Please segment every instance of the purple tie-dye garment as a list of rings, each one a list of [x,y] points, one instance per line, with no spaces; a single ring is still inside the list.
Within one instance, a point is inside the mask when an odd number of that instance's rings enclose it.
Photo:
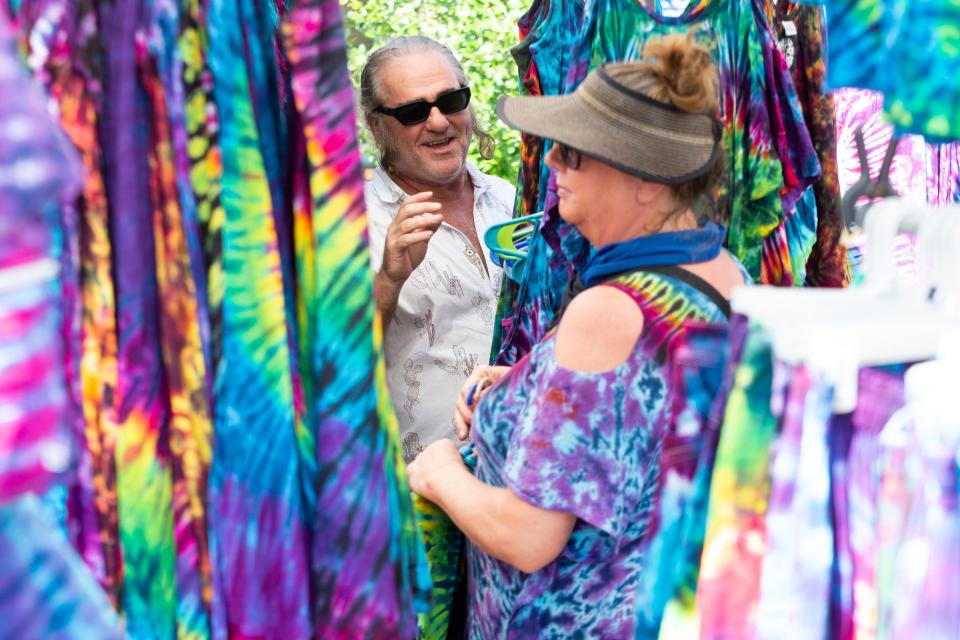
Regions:
[[[63,478],[71,460],[67,418],[68,408],[61,336],[61,301],[64,294],[57,274],[63,238],[59,226],[58,198],[69,198],[81,184],[78,161],[48,114],[42,90],[28,76],[16,52],[4,13],[0,11],[0,136],[0,637],[21,640],[109,640],[122,637],[119,621],[109,602],[45,505],[35,495]]]
[[[639,588],[636,638],[652,638],[657,636],[667,603],[679,593],[683,593],[691,574],[696,574],[703,539],[710,479],[719,435],[718,422],[711,419],[716,401],[726,399],[721,389],[725,381],[725,369],[732,346],[729,327],[722,325],[705,325],[690,328],[682,337],[671,344],[667,381],[671,420],[663,436],[662,453],[659,460],[658,483],[649,532],[649,540]]]
[[[901,137],[889,172],[891,186],[901,197],[934,205],[944,205],[960,201],[960,143],[940,144],[926,144],[922,136],[906,135]],[[847,192],[860,177],[860,168],[854,135],[859,127],[863,130],[870,174],[874,179],[878,176],[888,145],[894,134],[894,127],[886,122],[883,115],[884,97],[878,92],[860,89],[841,89],[834,92],[836,110],[837,150],[840,186],[842,192]]]
[[[944,640],[960,637],[960,611],[957,606],[960,590],[960,516],[958,512],[957,465],[958,430],[942,415],[926,406],[923,396],[913,397],[908,392],[905,408],[893,416],[884,427],[879,439],[880,443],[876,564],[877,612],[877,638],[922,638],[926,640]]]
[[[830,606],[828,623],[829,637],[841,640],[853,640],[853,565],[850,541],[850,463],[849,458],[854,432],[852,414],[833,415],[829,428],[831,500],[831,519],[834,531],[833,549],[834,555],[831,577]]]
[[[0,638],[22,640],[117,640],[127,637],[121,630],[120,621],[107,598],[42,503],[34,496],[28,495],[0,505],[0,558],[4,559],[0,573]]]
[[[880,433],[892,414],[904,405],[903,375],[876,369],[864,369],[859,373],[857,409],[851,414],[834,416],[830,424],[832,456],[831,475],[832,513],[836,553],[831,592],[830,637],[842,640],[875,638],[877,629],[877,604],[876,563],[878,524],[877,506],[880,489],[879,461],[881,456]],[[843,433],[849,431],[849,443],[845,445]]]
[[[536,507],[576,514],[577,522],[566,546],[558,558],[534,574],[526,574],[469,545],[470,607],[470,638],[631,637],[635,628],[641,574],[657,486],[658,460],[670,411],[665,366],[670,343],[684,335],[692,322],[725,322],[724,316],[704,294],[686,284],[663,276],[635,271],[608,283],[631,295],[644,313],[644,328],[632,355],[621,365],[604,373],[585,373],[565,369],[556,362],[554,349],[555,333],[551,333],[488,392],[477,409],[473,429],[478,458],[476,477],[487,484],[506,488]]]
[[[61,285],[57,276],[61,240],[56,202],[58,196],[68,196],[78,188],[80,175],[78,162],[47,112],[42,90],[28,75],[17,54],[7,20],[0,11],[0,96],[17,98],[0,100],[0,503],[31,491],[41,493],[71,462],[66,420],[67,405],[60,324]]]
[[[832,534],[829,505],[829,454],[827,446],[827,431],[833,399],[832,385],[802,368],[791,370],[781,431],[771,450],[770,476],[771,488],[766,520],[767,547],[762,566],[760,598],[757,609],[757,638],[782,638],[784,628],[791,628],[790,638],[816,640],[825,637],[827,626],[831,564],[833,559]]]

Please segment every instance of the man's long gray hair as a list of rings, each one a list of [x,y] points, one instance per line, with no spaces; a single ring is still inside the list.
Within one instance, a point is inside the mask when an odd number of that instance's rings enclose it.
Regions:
[[[367,60],[361,72],[360,89],[360,106],[368,122],[372,118],[380,124],[384,115],[375,110],[383,105],[378,79],[381,69],[389,61],[415,52],[435,52],[441,54],[450,64],[454,70],[459,86],[468,86],[467,75],[461,63],[448,47],[430,38],[420,35],[399,37],[392,39],[372,53]],[[493,158],[495,142],[491,135],[479,128],[473,108],[468,107],[473,131],[478,142],[480,156],[485,159]],[[372,129],[375,142],[381,155],[381,164],[388,169],[393,159],[394,153],[389,141],[381,139],[376,129]]]

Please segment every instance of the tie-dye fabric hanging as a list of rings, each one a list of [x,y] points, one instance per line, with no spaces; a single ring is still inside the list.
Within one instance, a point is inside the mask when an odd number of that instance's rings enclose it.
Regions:
[[[118,546],[114,454],[116,427],[113,400],[117,392],[116,365],[116,317],[108,211],[103,166],[103,154],[99,140],[99,120],[102,109],[102,50],[99,34],[88,26],[97,22],[91,2],[21,2],[13,19],[32,72],[56,104],[60,125],[80,156],[84,174],[83,187],[79,199],[63,201],[64,257],[64,323],[66,363],[72,412],[68,417],[78,454],[77,471],[71,484],[68,505],[71,540],[93,574],[115,604],[118,598],[120,569]]]
[[[218,314],[221,343],[213,371],[214,438],[209,483],[211,560],[214,574],[213,637],[274,633],[297,637],[311,634],[309,594],[308,537],[295,419],[291,356],[276,222],[261,138],[256,117],[252,97],[258,88],[244,58],[253,23],[246,23],[237,3],[217,0],[208,4],[209,61],[218,116],[222,158],[221,201],[225,216],[220,241],[223,279]]]
[[[886,96],[886,114],[900,132],[924,135],[932,142],[960,141],[960,112],[955,108],[960,101],[960,50],[957,46],[957,26],[960,22],[960,6],[954,0],[826,0],[830,40],[828,74],[828,83],[832,88],[853,87],[880,91]]]
[[[832,409],[833,389],[820,375],[814,375],[801,366],[783,375],[792,378],[785,393],[779,436],[770,456],[770,492],[766,512],[766,553],[763,559],[759,597],[753,604],[756,608],[756,638],[781,638],[785,624],[790,628],[806,630],[796,635],[814,640],[822,638],[828,625],[831,589],[831,567],[834,555],[832,545],[823,543],[832,539],[830,504],[828,429]]]
[[[581,29],[567,41],[571,59],[561,93],[571,93],[592,69],[607,62],[639,59],[645,41],[664,34],[692,32],[697,41],[711,52],[720,74],[720,106],[727,171],[715,208],[705,214],[722,218],[729,231],[726,245],[742,261],[754,279],[767,284],[796,285],[792,259],[805,263],[815,238],[810,232],[802,248],[793,248],[791,228],[786,224],[805,191],[820,176],[820,167],[786,63],[778,51],[760,0],[701,0],[689,3],[680,15],[665,16],[634,0],[590,0],[584,3]],[[589,256],[590,246],[571,225],[564,223],[553,209],[558,201],[545,172],[540,179],[539,192],[545,216],[529,247],[523,279],[510,311],[504,309],[497,362],[505,365],[518,361],[548,331],[568,282]]]
[[[584,0],[537,0],[518,22],[521,41],[511,52],[518,66],[521,91],[526,95],[560,95],[564,90],[573,60],[572,53],[583,16]],[[572,275],[567,265],[561,273],[545,271],[540,267],[526,268],[518,281],[506,277],[502,286],[492,344],[491,360],[514,362],[517,353],[524,354],[531,348],[530,336],[525,328],[513,328],[514,322],[524,322],[514,315],[518,298],[540,302],[546,308],[555,310],[560,303],[559,292]],[[543,159],[549,150],[551,141],[521,133],[521,151],[518,197],[515,217],[543,211],[548,192],[550,172]],[[552,249],[543,245],[545,241],[543,233],[534,233],[528,253],[532,256],[541,256]],[[508,336],[513,346],[500,357],[500,346]],[[586,254],[571,256],[578,264],[586,258]],[[542,264],[542,259],[535,259],[536,264]],[[583,246],[572,248],[578,252]],[[540,317],[539,311],[532,317]]]
[[[57,200],[75,196],[82,180],[78,158],[49,114],[41,86],[33,81],[17,55],[12,32],[5,16],[0,12],[0,95],[8,97],[0,102],[0,336],[0,559],[0,637],[27,640],[104,638],[121,638],[120,623],[107,597],[70,543],[50,506],[33,494],[47,494],[53,502],[61,503],[62,485],[78,452],[72,445],[64,364],[65,290],[61,279],[75,272],[67,268],[72,257],[64,245],[63,216]]]
[[[752,637],[754,617],[760,590],[760,579],[766,536],[765,512],[769,494],[769,458],[778,425],[770,407],[773,371],[772,350],[768,336],[750,333],[746,339],[732,390],[728,399],[713,472],[696,597],[696,610],[700,626],[699,637],[708,639]]]
[[[82,194],[65,205],[64,297],[52,300],[65,321],[51,325],[65,336],[69,404],[60,412],[77,453],[68,504],[69,539],[121,615],[131,638],[298,638],[413,637],[418,610],[426,610],[430,579],[400,456],[396,423],[388,399],[372,298],[355,116],[339,6],[335,0],[256,6],[224,0],[138,0],[126,3],[25,0],[9,7],[25,57],[85,168]]]
[[[729,390],[722,389],[732,343],[731,336],[737,329],[718,324],[690,328],[682,337],[671,344],[667,378],[670,424],[663,432],[656,493],[650,526],[646,561],[640,573],[636,638],[657,638],[666,610],[694,593],[703,537],[711,475],[719,434],[719,423],[712,418],[715,404],[724,400]]]
[[[47,508],[36,496],[28,494],[11,501],[0,503],[0,552],[5,561],[0,573],[0,637],[21,640],[120,640],[126,636],[121,630],[120,621],[105,594],[71,546]]]
[[[922,136],[906,135],[898,138],[896,151],[892,159],[888,175],[892,187],[903,198],[938,206],[960,202],[960,142],[945,144],[930,144]],[[875,91],[846,88],[834,92],[836,108],[837,151],[841,192],[849,190],[860,178],[861,170],[855,139],[857,129],[863,132],[867,164],[872,179],[877,180],[888,147],[895,134],[895,129],[884,117],[884,95]]]
[[[834,98],[825,87],[826,59],[826,27],[824,9],[786,0],[765,0],[764,4],[772,30],[792,76],[806,123],[811,135],[821,167],[821,177],[812,187],[814,197],[811,203],[807,193],[798,205],[796,220],[812,219],[817,242],[811,247],[803,247],[791,252],[792,264],[797,281],[815,286],[842,287],[848,284],[850,278],[845,248],[841,241],[843,222],[840,206],[840,190],[838,181]],[[804,265],[796,258],[805,250],[811,251]],[[804,237],[802,232],[790,234],[797,238]]]
[[[77,157],[47,113],[42,89],[34,83],[19,61],[9,23],[0,13],[0,95],[18,97],[0,101],[0,223],[0,504],[29,492],[41,493],[64,476],[72,457],[66,413],[67,401],[60,330],[61,312],[60,258],[63,250],[57,199],[60,195],[69,196],[77,192],[81,179]]]
[[[290,131],[306,149],[305,171],[295,176],[294,234],[298,268],[300,355],[306,418],[300,442],[303,448],[312,447],[311,463],[317,466],[306,489],[316,509],[310,520],[312,541],[310,571],[316,595],[312,609],[317,638],[412,637],[416,634],[416,612],[425,610],[430,578],[405,473],[397,423],[386,388],[385,367],[381,351],[382,332],[373,308],[359,150],[356,141],[353,93],[346,65],[341,14],[337,0],[313,0],[296,3],[284,25],[284,40],[291,64],[292,90],[298,113],[298,126]]]

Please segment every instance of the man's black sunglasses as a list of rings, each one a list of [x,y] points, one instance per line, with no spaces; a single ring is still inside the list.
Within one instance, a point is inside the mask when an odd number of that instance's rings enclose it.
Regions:
[[[436,106],[443,114],[448,115],[462,111],[468,106],[471,96],[471,92],[469,87],[462,88],[449,91],[439,95],[434,102],[422,100],[399,106],[395,108],[379,107],[375,110],[381,113],[395,117],[401,124],[408,126],[420,123],[427,120],[433,107]]]

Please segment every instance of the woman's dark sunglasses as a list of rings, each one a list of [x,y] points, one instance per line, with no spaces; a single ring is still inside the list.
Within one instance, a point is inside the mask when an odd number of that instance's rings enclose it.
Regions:
[[[578,170],[581,163],[581,152],[558,141],[557,146],[558,151],[561,160],[566,167],[572,170]]]
[[[401,124],[408,126],[420,123],[427,120],[433,107],[437,107],[441,113],[448,115],[462,111],[468,106],[471,96],[471,92],[469,87],[462,88],[446,92],[438,96],[434,102],[422,100],[403,105],[395,108],[379,107],[375,110],[381,113],[395,117]]]

